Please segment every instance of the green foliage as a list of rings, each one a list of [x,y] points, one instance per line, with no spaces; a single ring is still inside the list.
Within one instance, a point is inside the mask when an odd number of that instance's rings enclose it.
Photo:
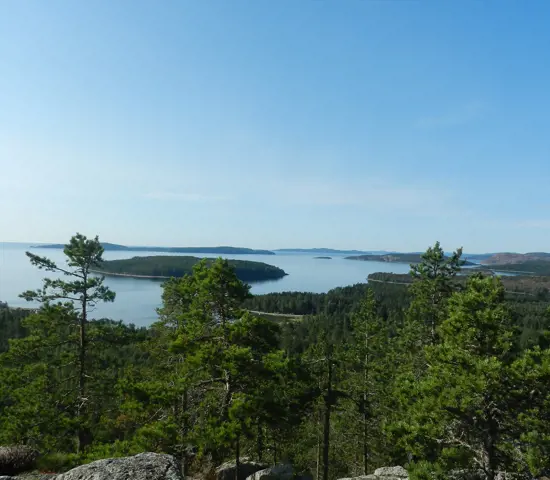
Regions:
[[[196,263],[189,274],[165,281],[158,323],[142,329],[105,319],[89,322],[86,312],[96,301],[112,301],[115,295],[103,286],[101,277],[88,274],[101,267],[101,244],[77,234],[66,247],[67,266],[59,266],[45,258],[29,255],[35,266],[63,275],[46,281],[42,289],[24,295],[43,303],[35,313],[0,309],[0,435],[0,444],[22,444],[41,451],[39,470],[60,471],[101,458],[132,455],[143,451],[164,452],[177,456],[187,477],[206,470],[208,466],[243,455],[269,462],[291,461],[298,471],[313,472],[319,480],[363,475],[383,465],[406,465],[413,479],[445,479],[449,471],[484,469],[488,479],[502,469],[525,476],[549,475],[550,439],[550,368],[549,299],[545,280],[537,277],[485,278],[479,274],[461,276],[461,250],[447,258],[437,242],[406,275],[373,274],[366,283],[334,289],[324,294],[297,292],[253,296],[231,261],[205,260]],[[274,321],[253,311],[300,314],[304,317]]]
[[[9,339],[23,338],[27,333],[22,325],[22,320],[33,312],[29,310],[23,309],[13,309],[5,307],[5,308],[0,307],[0,354],[4,352],[8,349],[8,343]]]
[[[130,259],[116,260],[112,260],[103,262],[100,269],[101,273],[166,278],[175,277],[177,278],[194,273],[194,266],[201,262],[206,262],[207,265],[211,265],[217,262],[213,259],[202,259],[190,256],[162,256],[134,257]],[[277,267],[260,262],[240,260],[226,260],[227,264],[231,266],[239,279],[244,282],[251,282],[278,279],[286,275],[284,271]]]
[[[413,462],[409,464],[407,470],[409,474],[409,480],[447,480],[448,476],[446,471],[439,462],[430,462],[423,460],[417,462]]]
[[[53,452],[40,456],[37,461],[37,468],[40,472],[47,473],[63,473],[82,464],[82,459],[80,455],[74,454],[70,454],[63,452]]]

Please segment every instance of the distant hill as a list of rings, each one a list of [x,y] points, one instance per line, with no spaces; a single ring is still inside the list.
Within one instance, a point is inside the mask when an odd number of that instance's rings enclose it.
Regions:
[[[405,263],[412,264],[419,263],[423,260],[420,253],[391,253],[393,254],[377,255],[362,255],[345,257],[346,259],[360,261],[374,261],[378,262],[399,263]],[[464,265],[473,265],[473,262],[465,261]]]
[[[485,268],[495,272],[505,272],[536,275],[543,276],[550,276],[550,260],[543,260],[539,259],[537,260],[527,260],[520,263],[509,263],[499,264],[481,265],[481,269]]]
[[[487,258],[481,260],[481,263],[485,265],[494,265],[517,264],[521,264],[527,262],[539,261],[546,262],[550,261],[550,253],[540,252],[535,252],[522,254],[516,253],[503,252],[494,254]]]
[[[105,251],[130,251],[141,252],[145,251],[150,252],[183,253],[223,254],[239,254],[276,255],[273,251],[228,246],[208,247],[169,247],[147,246],[127,246],[105,242],[101,242]],[[51,244],[47,245],[37,245],[30,248],[39,248],[62,249],[66,246],[63,244]]]
[[[507,294],[518,294],[538,295],[546,293],[550,288],[550,278],[547,276],[502,276],[501,280],[506,290]],[[375,285],[380,283],[400,285],[410,285],[414,280],[410,274],[398,274],[382,272],[377,272],[372,274],[368,275],[368,282]],[[476,273],[480,273],[481,271],[477,269],[465,269],[462,274],[458,276],[456,280],[461,283],[465,283],[470,275]],[[486,274],[490,274],[490,272],[481,272]]]
[[[191,256],[137,256],[130,259],[104,261],[99,272],[106,275],[125,276],[139,278],[163,279],[173,277],[181,277],[192,272],[192,267],[202,259]],[[229,264],[233,266],[239,279],[246,282],[262,281],[279,279],[287,275],[285,271],[277,267],[261,262],[242,260],[228,260]],[[207,263],[211,263],[214,259],[207,259]]]

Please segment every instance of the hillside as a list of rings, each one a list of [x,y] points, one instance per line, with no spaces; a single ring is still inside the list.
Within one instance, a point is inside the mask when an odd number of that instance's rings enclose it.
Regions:
[[[481,260],[481,263],[485,265],[496,265],[515,264],[519,264],[536,261],[549,262],[550,260],[550,254],[543,252],[534,252],[522,254],[516,253],[503,252],[494,254],[487,258]]]
[[[370,254],[366,255],[349,256],[344,258],[349,260],[364,261],[389,262],[387,263],[409,263],[407,264],[416,263],[420,263],[422,259],[420,253],[391,253],[393,254],[375,255]],[[474,263],[467,261],[465,261],[464,265],[471,265]]]
[[[266,250],[227,246],[207,247],[170,247],[148,246],[128,246],[117,244],[102,242],[101,244],[105,251],[130,251],[141,252],[145,251],[150,252],[183,253],[221,254],[240,254],[275,255],[273,251]],[[37,245],[31,248],[65,249],[65,244],[50,244],[48,245]]]
[[[111,275],[151,278],[158,278],[181,277],[192,272],[192,267],[202,259],[191,256],[149,256],[141,257],[137,256],[130,259],[103,261],[100,273]],[[277,267],[260,262],[247,261],[241,260],[228,260],[229,264],[233,267],[239,279],[246,282],[253,282],[278,279],[287,275],[285,271]],[[207,263],[211,263],[214,259],[207,259]]]
[[[502,276],[501,280],[508,293],[513,294],[531,295],[538,296],[543,295],[549,298],[550,284],[550,280],[549,276],[520,275],[516,276]],[[375,284],[382,283],[392,285],[409,285],[413,283],[413,277],[409,274],[400,274],[381,272],[376,272],[368,276],[368,284]],[[480,272],[480,269],[465,269],[457,279],[459,283],[465,283],[469,275]],[[490,274],[493,272],[489,271],[482,273]]]
[[[499,271],[506,272],[514,272],[532,274],[546,276],[550,276],[550,261],[538,259],[539,260],[527,260],[520,263],[504,263],[500,264],[496,263],[495,264],[483,265],[498,273]]]

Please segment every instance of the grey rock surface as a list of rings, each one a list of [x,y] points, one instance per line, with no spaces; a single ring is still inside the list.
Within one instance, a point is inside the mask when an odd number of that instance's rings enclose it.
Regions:
[[[386,478],[388,477],[403,478],[408,478],[408,473],[403,467],[399,466],[395,466],[393,467],[382,467],[375,470],[374,475],[378,477],[382,477]]]
[[[288,464],[279,464],[256,472],[252,475],[248,476],[246,480],[292,480],[294,476],[294,471],[292,465]]]
[[[52,480],[183,480],[182,476],[177,463],[173,456],[169,455],[152,453],[143,453],[130,457],[116,458],[101,460],[77,467],[63,474],[55,476]]]
[[[250,460],[247,458],[241,458],[239,465],[239,473],[238,480],[245,480],[258,471],[266,469],[268,465]],[[235,461],[231,461],[223,464],[216,468],[216,480],[235,480]]]

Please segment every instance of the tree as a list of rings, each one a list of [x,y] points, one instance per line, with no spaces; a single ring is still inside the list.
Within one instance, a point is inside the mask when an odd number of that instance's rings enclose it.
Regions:
[[[413,452],[421,457],[434,450],[434,444],[439,446],[439,460],[445,459],[451,464],[481,469],[489,480],[493,480],[500,469],[509,465],[510,458],[507,454],[515,415],[514,410],[518,405],[516,396],[509,393],[518,387],[513,384],[513,364],[516,358],[517,331],[513,326],[511,316],[504,300],[504,289],[499,279],[476,276],[471,277],[464,292],[454,293],[449,302],[449,315],[439,328],[440,344],[426,347],[427,372],[417,386],[410,385],[409,397],[418,399],[410,404],[409,446]]]
[[[255,317],[242,310],[242,304],[249,295],[249,287],[238,279],[233,268],[226,260],[219,259],[211,263],[203,261],[195,266],[192,275],[170,280],[164,284],[163,306],[160,310],[161,328],[167,330],[168,348],[171,354],[181,356],[181,367],[178,373],[179,383],[186,396],[194,400],[192,428],[187,429],[185,436],[198,444],[203,452],[213,453],[220,462],[232,448],[238,465],[243,438],[252,434],[254,422],[267,422],[270,416],[264,411],[279,370],[284,367],[285,360],[278,348],[279,327],[271,321]]]
[[[317,480],[329,480],[330,466],[335,463],[335,458],[331,456],[331,432],[333,428],[332,420],[333,414],[340,400],[349,396],[342,388],[344,373],[349,361],[348,356],[343,344],[343,338],[334,335],[334,331],[330,329],[330,318],[316,317],[319,322],[320,330],[316,340],[304,353],[304,362],[308,365],[311,379],[315,385],[317,400],[317,410],[314,421],[318,422],[317,459]]]
[[[41,289],[22,293],[21,297],[29,301],[35,301],[43,304],[43,310],[38,314],[45,318],[57,311],[50,309],[53,302],[61,302],[57,312],[62,316],[70,318],[63,331],[57,331],[59,344],[70,344],[76,347],[78,357],[69,361],[76,369],[77,387],[78,393],[76,399],[76,416],[78,420],[78,451],[82,451],[90,442],[83,420],[89,399],[87,389],[90,377],[88,357],[89,349],[88,329],[89,321],[88,314],[98,302],[114,302],[115,294],[104,283],[104,277],[95,275],[94,270],[100,267],[104,250],[97,236],[90,240],[78,232],[63,249],[67,259],[67,266],[59,266],[50,259],[26,252],[32,264],[38,268],[67,277],[71,280],[45,278]],[[78,332],[77,338],[74,335],[74,326]]]
[[[373,466],[372,459],[377,452],[371,450],[371,446],[383,444],[384,433],[382,427],[384,420],[387,416],[388,402],[390,395],[389,388],[393,380],[392,375],[393,366],[390,362],[392,345],[389,325],[377,314],[377,305],[373,290],[369,289],[356,314],[352,317],[353,337],[354,341],[351,356],[354,367],[348,381],[348,388],[355,403],[361,420],[355,424],[361,427],[359,435],[362,448],[362,471],[365,476]]]
[[[428,344],[433,345],[437,343],[437,328],[442,319],[446,317],[446,303],[457,287],[453,281],[464,263],[461,259],[462,248],[457,249],[450,257],[446,257],[440,243],[436,242],[433,247],[429,247],[422,257],[422,262],[416,265],[412,264],[410,273],[414,280],[413,285],[409,288],[412,299],[409,315],[411,321],[419,322],[422,334],[422,344]]]

